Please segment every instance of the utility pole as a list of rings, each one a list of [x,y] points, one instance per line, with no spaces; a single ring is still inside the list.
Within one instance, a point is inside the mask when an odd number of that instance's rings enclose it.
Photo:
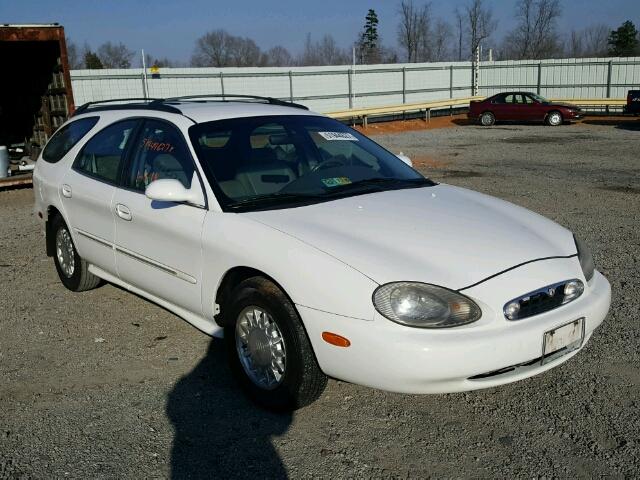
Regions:
[[[148,98],[148,87],[147,76],[146,61],[145,56],[144,49],[141,50],[142,58],[142,84],[143,96],[145,99]]]
[[[472,68],[472,96],[478,96],[479,92],[479,81],[480,59],[480,44],[476,48]]]

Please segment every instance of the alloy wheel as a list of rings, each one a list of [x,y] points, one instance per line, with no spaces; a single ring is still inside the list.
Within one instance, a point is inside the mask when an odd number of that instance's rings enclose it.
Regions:
[[[67,278],[71,278],[73,276],[75,269],[75,256],[73,244],[71,237],[67,229],[63,227],[59,229],[56,234],[56,254],[59,266],[63,273]]]
[[[235,335],[236,348],[242,367],[247,375],[255,385],[263,389],[272,390],[278,387],[283,380],[286,368],[286,353],[284,340],[281,331],[271,315],[261,307],[255,306],[250,306],[242,310],[236,322]]]

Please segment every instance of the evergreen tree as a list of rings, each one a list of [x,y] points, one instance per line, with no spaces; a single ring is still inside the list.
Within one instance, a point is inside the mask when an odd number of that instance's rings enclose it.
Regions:
[[[613,56],[633,56],[639,53],[639,49],[638,32],[634,24],[630,21],[625,21],[618,29],[611,31],[608,41],[609,49],[609,54]]]
[[[85,67],[88,69],[103,69],[103,65],[100,59],[97,54],[87,49],[84,56]]]
[[[376,63],[380,61],[380,54],[378,28],[379,21],[375,10],[369,9],[365,19],[365,24],[359,43],[358,48],[360,52],[360,58],[362,63]]]

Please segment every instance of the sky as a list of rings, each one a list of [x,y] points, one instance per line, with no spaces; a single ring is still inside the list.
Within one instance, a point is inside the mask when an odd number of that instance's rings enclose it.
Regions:
[[[136,51],[143,49],[152,56],[185,62],[190,59],[196,39],[208,31],[221,28],[233,34],[253,38],[263,50],[281,44],[295,54],[301,51],[307,32],[315,39],[319,39],[326,33],[330,33],[342,47],[350,47],[364,24],[364,18],[369,8],[375,9],[380,20],[379,30],[384,45],[396,45],[399,0],[235,0],[229,1],[211,0],[153,1],[131,0],[127,1],[97,0],[0,0],[0,23],[40,23],[57,22],[64,26],[68,38],[79,45],[87,43],[94,48],[106,41],[121,42]],[[559,22],[560,31],[565,33],[596,23],[603,23],[616,27],[629,18],[638,26],[640,22],[640,0],[561,0],[563,15]],[[498,39],[514,25],[513,15],[515,0],[487,0],[499,24],[493,38]],[[431,0],[434,14],[451,22],[454,8],[465,4],[468,0]],[[419,5],[422,0],[413,0]]]

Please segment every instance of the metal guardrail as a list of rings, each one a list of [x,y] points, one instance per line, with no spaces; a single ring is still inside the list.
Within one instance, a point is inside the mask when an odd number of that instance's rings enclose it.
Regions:
[[[368,117],[373,116],[400,114],[408,112],[425,112],[425,121],[429,122],[432,109],[450,108],[469,105],[470,101],[475,100],[481,100],[486,97],[477,96],[473,97],[468,97],[456,98],[426,102],[402,104],[380,107],[374,107],[344,110],[326,113],[327,116],[337,119],[362,119],[363,125],[366,128]]]
[[[345,110],[326,113],[325,115],[337,119],[361,119],[365,128],[367,125],[367,119],[372,116],[393,115],[402,114],[408,112],[425,111],[425,121],[429,122],[431,109],[451,108],[459,106],[468,106],[472,100],[482,100],[487,97],[479,96],[474,96],[418,103],[393,105],[381,107],[373,107]],[[551,99],[555,102],[570,103],[582,107],[621,107],[626,105],[626,99],[603,98],[579,99],[570,98],[568,99]]]
[[[568,98],[566,99],[552,99],[552,101],[557,102],[571,103],[572,104],[583,107],[590,107],[588,106],[596,107],[600,107],[625,106],[627,102],[626,99],[606,98],[577,99],[575,98]]]

